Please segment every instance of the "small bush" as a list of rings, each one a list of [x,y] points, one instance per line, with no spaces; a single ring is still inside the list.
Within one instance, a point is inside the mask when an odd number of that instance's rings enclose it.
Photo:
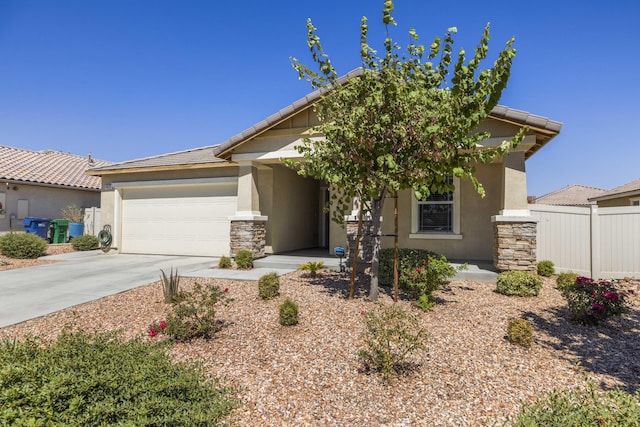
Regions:
[[[264,300],[269,300],[274,298],[279,295],[280,282],[277,273],[273,272],[264,275],[259,278],[258,285],[259,297]]]
[[[44,255],[49,242],[34,234],[26,233],[10,233],[0,237],[0,253],[10,258],[23,259],[34,259]]]
[[[442,256],[429,250],[400,248],[398,251],[398,259],[399,263],[398,268],[398,272],[413,270],[423,264],[430,256],[438,259]],[[394,279],[393,275],[394,269],[394,248],[386,248],[379,251],[379,280],[380,284],[388,286],[394,284]]]
[[[518,415],[509,419],[504,425],[512,427],[544,426],[551,427],[603,427],[638,426],[640,418],[640,390],[633,395],[620,390],[615,390],[604,392],[597,389],[591,380],[586,387],[564,390],[554,390],[544,394],[532,404],[524,406]]]
[[[508,322],[507,331],[507,338],[511,343],[519,345],[525,347],[530,347],[533,342],[533,329],[531,324],[529,321],[522,319],[512,319]]]
[[[0,357],[2,392],[0,396],[0,426],[158,426],[162,425],[183,426],[203,426],[220,425],[238,403],[232,397],[236,390],[222,387],[216,378],[207,378],[200,365],[174,362],[159,346],[140,339],[125,340],[114,334],[90,335],[82,331],[70,332],[66,329],[55,342],[49,343],[31,337],[22,342],[6,340],[0,341]]]
[[[305,271],[308,271],[310,276],[312,277],[316,277],[318,271],[324,268],[324,262],[322,261],[317,262],[311,261],[308,262],[300,265],[300,268]]]
[[[411,298],[416,300],[423,295],[431,296],[432,292],[448,284],[450,278],[454,277],[456,273],[456,269],[452,267],[444,256],[437,258],[430,255],[427,259],[423,260],[419,266],[409,269],[400,271],[399,286],[408,291]]]
[[[566,300],[570,311],[572,320],[585,324],[592,325],[600,324],[611,317],[621,315],[629,310],[629,306],[627,300],[627,292],[619,289],[613,282],[605,281],[597,282],[590,278],[584,277],[578,277],[574,283],[563,288],[562,293]]]
[[[249,269],[253,267],[253,253],[248,250],[240,250],[235,256],[235,262],[239,269]]]
[[[283,303],[279,307],[279,323],[284,326],[290,326],[297,325],[299,321],[298,314],[299,309],[298,304],[289,298],[286,298]]]
[[[221,328],[222,322],[216,320],[216,305],[220,303],[226,305],[233,300],[227,297],[226,290],[222,290],[216,285],[203,286],[196,282],[192,291],[180,291],[174,295],[171,302],[172,310],[166,319],[166,327],[160,331],[167,334],[177,341],[188,341],[195,338],[201,338],[210,339]]]
[[[227,269],[232,267],[232,263],[230,258],[226,256],[222,256],[219,261],[218,268],[223,269]]]
[[[499,274],[497,278],[497,282],[496,291],[502,294],[512,296],[537,296],[543,284],[543,281],[541,277],[534,273],[529,271],[506,271]]]
[[[425,312],[427,312],[436,305],[436,302],[431,295],[423,294],[418,297],[414,304]]]
[[[71,244],[72,248],[76,251],[87,251],[91,250],[98,249],[99,245],[98,237],[91,235],[81,235],[83,236],[78,236],[71,239]]]
[[[543,260],[545,261],[540,261],[537,265],[537,271],[538,275],[545,277],[548,277],[554,274],[555,271],[553,262],[548,260]]]
[[[382,372],[385,381],[392,372],[400,372],[410,367],[409,357],[418,352],[427,352],[426,342],[428,335],[426,329],[420,326],[418,317],[411,313],[405,312],[399,304],[386,305],[380,304],[377,310],[366,314],[366,329],[363,336],[367,348],[359,351],[358,356],[366,370],[374,370]]]
[[[176,268],[175,273],[173,268],[171,268],[169,277],[168,277],[162,269],[161,271],[161,279],[163,286],[163,294],[165,303],[170,303],[179,291],[179,285],[180,277]]]
[[[577,274],[570,272],[566,273],[561,273],[557,276],[556,281],[556,287],[561,291],[569,286],[574,284],[578,276]]]

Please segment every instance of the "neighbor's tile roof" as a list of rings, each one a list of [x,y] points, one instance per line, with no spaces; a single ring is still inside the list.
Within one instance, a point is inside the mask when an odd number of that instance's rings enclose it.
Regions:
[[[554,191],[534,199],[536,204],[556,205],[575,206],[586,206],[596,203],[589,201],[589,199],[607,192],[607,190],[599,188],[575,184]]]
[[[97,173],[108,170],[127,170],[141,168],[166,167],[176,166],[199,165],[203,165],[207,164],[225,162],[225,160],[218,158],[214,155],[214,150],[216,146],[207,146],[178,152],[170,153],[144,158],[132,160],[100,167],[91,168],[91,172]]]
[[[88,157],[81,156],[50,150],[34,151],[0,145],[0,180],[29,182],[79,188],[95,189],[99,190],[101,186],[101,178],[87,175],[86,171],[91,167],[107,165],[111,163],[94,159],[90,165]]]
[[[632,196],[640,193],[640,179],[627,183],[622,185],[605,192],[602,194],[592,197],[591,200],[602,200],[620,197],[628,196]]]

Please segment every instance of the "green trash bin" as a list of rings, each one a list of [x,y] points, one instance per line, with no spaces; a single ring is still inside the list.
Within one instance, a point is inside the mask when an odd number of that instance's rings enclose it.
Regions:
[[[67,233],[69,225],[69,221],[61,219],[56,219],[51,221],[50,225],[51,239],[51,243],[56,244],[63,243],[67,243]]]

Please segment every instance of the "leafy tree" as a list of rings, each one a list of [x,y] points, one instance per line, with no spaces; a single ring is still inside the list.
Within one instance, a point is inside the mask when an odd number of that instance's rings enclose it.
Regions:
[[[413,189],[418,198],[428,197],[431,193],[444,193],[454,189],[448,177],[452,175],[470,180],[480,195],[484,196],[483,188],[474,175],[476,164],[489,162],[520,142],[524,132],[496,147],[479,147],[480,142],[489,138],[488,132],[477,132],[477,126],[497,104],[508,80],[515,50],[512,46],[514,39],[509,40],[491,68],[479,69],[488,52],[489,24],[485,29],[471,59],[467,60],[465,52],[462,48],[455,59],[453,53],[455,28],[450,28],[442,39],[436,37],[428,49],[418,43],[418,36],[414,28],[409,31],[412,41],[403,53],[389,35],[389,28],[397,24],[391,15],[394,9],[392,0],[386,0],[383,7],[382,20],[387,33],[381,57],[368,43],[368,18],[363,17],[360,29],[362,70],[354,79],[340,79],[328,56],[324,51],[311,20],[307,21],[307,41],[317,72],[292,57],[292,62],[300,77],[308,80],[314,89],[323,89],[323,95],[315,108],[321,123],[315,130],[325,138],[308,138],[297,149],[303,156],[303,161],[289,161],[289,165],[297,168],[299,174],[323,180],[334,187],[331,203],[335,208],[333,220],[341,224],[355,197],[363,201],[372,218],[374,247],[371,268],[370,299],[378,298],[378,254],[380,246],[380,217],[387,195],[406,189]]]

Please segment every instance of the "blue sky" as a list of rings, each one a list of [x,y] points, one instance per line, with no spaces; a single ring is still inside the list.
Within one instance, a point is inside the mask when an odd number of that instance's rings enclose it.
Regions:
[[[0,5],[0,144],[34,150],[53,149],[110,161],[120,161],[221,143],[310,92],[310,86],[291,69],[290,55],[312,64],[306,44],[306,19],[311,16],[326,50],[341,75],[359,66],[359,24],[363,14],[370,18],[370,44],[380,48],[383,37],[380,19],[383,0],[325,0],[321,2],[275,1],[171,1],[1,0]],[[518,51],[508,87],[500,104],[564,122],[562,133],[527,162],[529,194],[538,196],[572,183],[611,188],[639,178],[640,140],[635,126],[640,119],[638,74],[640,69],[640,1],[616,0],[608,2],[558,1],[517,2],[496,0],[489,2],[459,0],[450,4],[423,0],[395,0],[397,26],[391,34],[403,46],[408,41],[407,30],[414,26],[426,46],[449,27],[457,26],[456,46],[472,52],[487,21],[493,26],[489,52],[497,53],[512,34]]]

